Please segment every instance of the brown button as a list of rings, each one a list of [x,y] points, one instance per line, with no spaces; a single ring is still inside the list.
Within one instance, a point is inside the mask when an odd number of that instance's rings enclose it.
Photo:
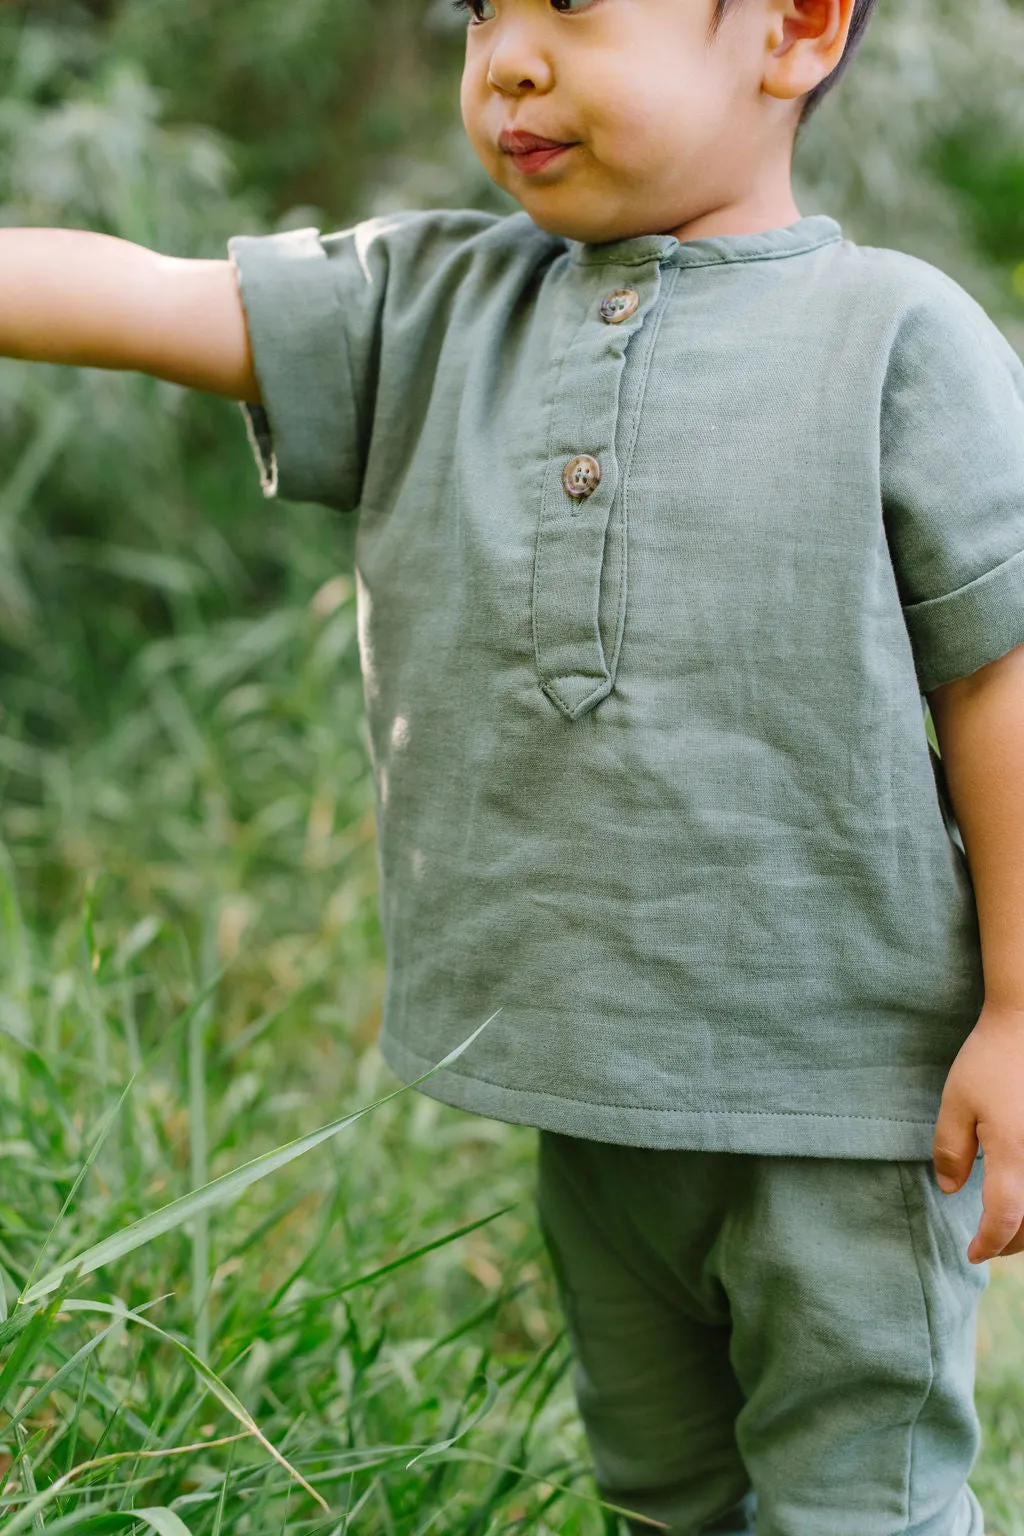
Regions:
[[[597,459],[589,455],[580,455],[568,462],[563,472],[563,484],[569,495],[577,499],[587,497],[597,488],[601,478],[601,466]]]
[[[619,323],[630,317],[636,310],[640,301],[639,295],[634,289],[615,290],[605,297],[600,306],[600,314],[603,320],[612,324]]]

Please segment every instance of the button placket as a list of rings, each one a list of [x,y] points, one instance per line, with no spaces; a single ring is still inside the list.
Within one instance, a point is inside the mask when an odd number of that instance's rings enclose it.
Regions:
[[[611,288],[607,280],[624,270],[613,265],[571,269],[566,277],[572,314],[550,402],[550,431],[535,560],[533,614],[536,661],[542,690],[569,720],[578,719],[610,693],[615,678],[601,638],[602,594],[621,612],[625,576],[624,535],[615,540],[619,551],[615,571],[602,574],[610,530],[618,512],[619,468],[616,459],[616,435],[628,345],[660,293],[661,273],[657,254],[649,260],[627,268],[632,288]]]

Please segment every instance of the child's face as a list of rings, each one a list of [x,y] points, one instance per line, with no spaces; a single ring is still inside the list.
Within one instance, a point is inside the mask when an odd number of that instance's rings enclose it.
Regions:
[[[471,0],[461,104],[466,131],[487,172],[548,232],[596,243],[647,233],[673,232],[720,209],[763,208],[769,224],[773,203],[783,223],[799,217],[789,189],[789,168],[800,103],[793,98],[792,64],[775,63],[777,55],[793,55],[788,6],[778,0],[746,0],[728,13],[715,41],[707,41],[715,0]],[[517,161],[498,142],[503,131],[520,131],[572,145],[541,164]],[[791,72],[781,85],[774,71]]]

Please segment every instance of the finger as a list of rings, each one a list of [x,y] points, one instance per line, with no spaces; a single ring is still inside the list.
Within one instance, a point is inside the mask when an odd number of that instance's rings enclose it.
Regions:
[[[1001,1256],[1006,1257],[1022,1253],[1024,1253],[1024,1224],[1022,1224],[1016,1235],[1009,1244],[1004,1247]]]
[[[992,1158],[986,1153],[986,1167],[982,1190],[983,1212],[977,1232],[971,1242],[967,1255],[971,1262],[979,1263],[999,1255],[1015,1238],[1024,1222],[1024,1178],[1019,1164],[1005,1156]]]
[[[975,1115],[953,1098],[943,1095],[933,1141],[933,1159],[939,1188],[946,1193],[951,1193],[960,1188],[969,1176],[978,1152]]]

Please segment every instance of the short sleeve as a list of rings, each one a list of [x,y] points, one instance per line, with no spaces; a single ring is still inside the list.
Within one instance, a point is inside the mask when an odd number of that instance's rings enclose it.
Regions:
[[[411,411],[430,383],[423,376],[424,334],[443,320],[444,305],[459,274],[458,250],[497,220],[495,215],[469,210],[416,210],[371,218],[331,235],[307,228],[264,236],[235,235],[227,245],[237,273],[262,404],[241,404],[265,496],[321,503],[346,513],[359,507],[382,370],[386,368],[388,393],[403,398]]]
[[[908,305],[892,347],[884,389],[881,428],[881,489],[887,538],[922,694],[978,669],[1024,642],[1024,364],[981,306],[953,280],[935,270],[921,297]]]

